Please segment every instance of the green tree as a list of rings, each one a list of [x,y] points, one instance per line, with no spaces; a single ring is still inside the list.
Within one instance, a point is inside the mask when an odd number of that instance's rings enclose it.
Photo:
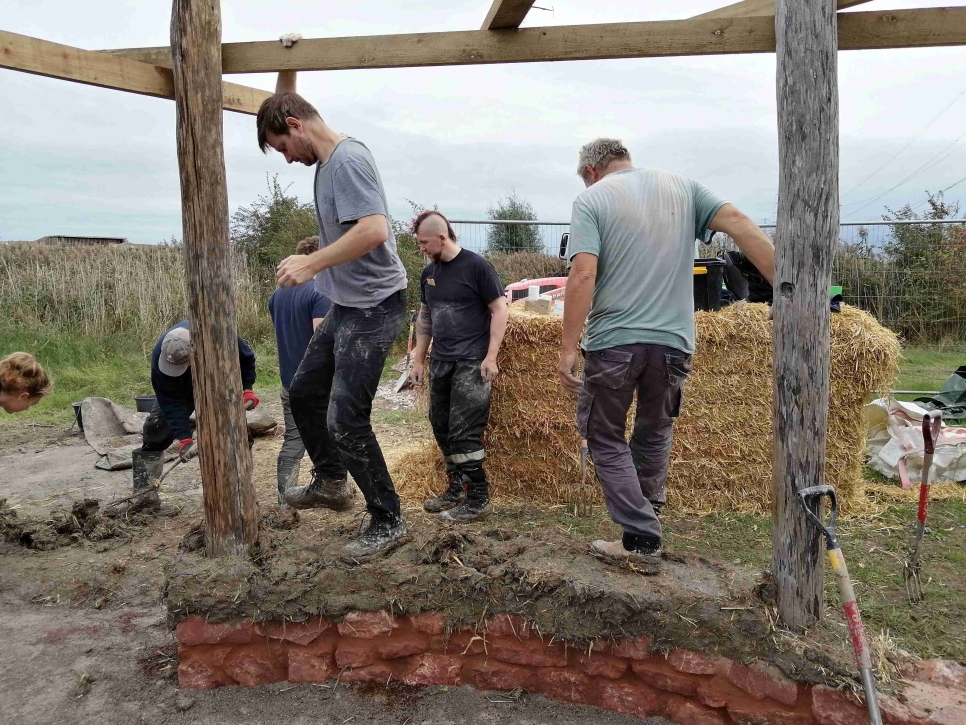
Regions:
[[[256,267],[273,267],[284,258],[294,253],[296,244],[304,238],[318,234],[317,221],[312,203],[301,203],[295,195],[287,195],[288,187],[281,188],[277,175],[267,179],[268,192],[250,205],[241,207],[231,216],[231,242],[236,249],[244,253],[249,264]]]
[[[487,252],[492,253],[533,252],[543,253],[545,250],[536,225],[497,225],[488,226],[487,237]],[[537,217],[530,202],[518,196],[514,189],[507,196],[499,200],[487,210],[487,218],[493,220],[513,220],[536,221]]]

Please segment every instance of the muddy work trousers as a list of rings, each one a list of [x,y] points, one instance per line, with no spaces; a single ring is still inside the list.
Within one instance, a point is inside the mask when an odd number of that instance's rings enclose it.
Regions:
[[[298,485],[300,463],[305,453],[305,448],[291,409],[289,389],[283,386],[280,395],[282,405],[285,428],[283,442],[278,454],[277,463],[277,483],[279,492],[283,493],[288,488]]]
[[[334,304],[315,332],[289,388],[289,399],[294,420],[317,476],[327,479],[345,479],[347,469],[364,495],[369,513],[375,520],[394,521],[399,518],[399,501],[384,458],[371,425],[371,408],[390,347],[401,331],[406,313],[406,293],[403,289],[372,308],[353,308]]]
[[[458,470],[464,471],[475,481],[474,473],[481,469],[485,453],[482,440],[488,420],[492,383],[483,382],[481,371],[481,360],[444,361],[430,359],[430,394],[429,417],[435,437],[444,459],[448,473]]]
[[[650,344],[631,344],[585,353],[584,384],[578,396],[577,414],[579,431],[586,439],[611,517],[628,535],[661,539],[661,525],[656,513],[666,503],[666,487],[674,420],[679,415],[685,381],[691,369],[691,356],[672,347]],[[629,446],[626,437],[626,419],[635,391],[638,397],[633,433]]]
[[[145,420],[142,429],[142,450],[150,452],[165,451],[174,441],[174,434],[169,426],[159,406],[156,402]]]

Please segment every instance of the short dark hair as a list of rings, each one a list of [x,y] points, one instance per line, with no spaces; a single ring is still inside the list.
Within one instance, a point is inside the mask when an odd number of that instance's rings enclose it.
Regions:
[[[424,210],[416,216],[412,223],[411,230],[414,235],[418,233],[418,230],[421,223],[431,216],[438,216],[445,222],[448,236],[453,242],[457,241],[456,235],[448,219],[443,214],[436,210]]]
[[[290,130],[285,120],[290,117],[302,120],[317,118],[321,120],[321,116],[315,108],[297,93],[279,93],[269,97],[262,102],[256,117],[257,137],[260,150],[265,154],[268,145],[266,136],[268,132],[278,135],[288,135]]]
[[[310,255],[319,249],[319,236],[315,235],[306,238],[298,242],[296,246],[295,253],[297,255]]]

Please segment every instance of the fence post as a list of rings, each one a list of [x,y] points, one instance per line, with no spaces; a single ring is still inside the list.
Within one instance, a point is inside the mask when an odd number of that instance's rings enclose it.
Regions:
[[[183,229],[193,350],[191,362],[204,500],[206,549],[209,556],[249,554],[258,532],[257,511],[243,402],[237,339],[233,275],[229,242],[229,219],[222,130],[221,33],[220,4],[218,0],[172,0],[171,43],[177,120],[176,133],[182,200]]]

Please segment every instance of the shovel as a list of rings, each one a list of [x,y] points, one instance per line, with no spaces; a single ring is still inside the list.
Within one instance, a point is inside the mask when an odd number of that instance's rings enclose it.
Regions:
[[[864,629],[850,577],[836,536],[837,500],[833,486],[824,485],[805,488],[798,491],[797,496],[809,522],[821,531],[825,536],[827,548],[827,556],[833,570],[845,613],[862,682],[865,692],[870,725],[882,725],[870,655]],[[809,506],[810,501],[823,497],[828,495],[830,502],[829,524],[825,525]]]
[[[922,429],[924,448],[918,511],[917,515],[918,521],[912,558],[904,564],[904,577],[907,595],[911,604],[915,604],[923,601],[923,593],[921,581],[921,547],[924,535],[928,504],[929,478],[929,473],[932,463],[936,442],[940,436],[942,425],[942,416],[940,411],[934,409],[923,416]]]
[[[410,323],[407,346],[406,367],[405,371],[401,374],[394,387],[393,393],[398,393],[402,391],[409,381],[411,370],[411,355],[413,346],[414,324],[414,317]]]

